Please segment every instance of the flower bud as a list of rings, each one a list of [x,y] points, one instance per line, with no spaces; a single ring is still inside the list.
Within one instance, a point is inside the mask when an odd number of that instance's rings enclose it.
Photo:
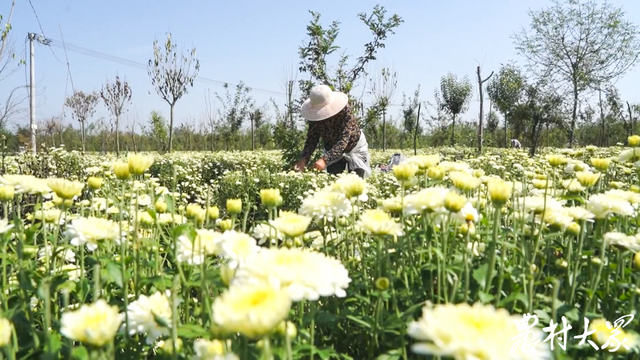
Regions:
[[[89,177],[87,181],[90,188],[94,190],[100,189],[102,187],[103,183],[103,179],[99,177]]]
[[[230,230],[233,228],[233,224],[232,220],[228,219],[224,219],[226,220],[220,220],[218,221],[218,225],[223,232],[226,231]]]
[[[240,199],[227,199],[226,206],[226,207],[228,213],[233,215],[238,214],[242,212],[242,200]]]
[[[15,190],[14,186],[1,186],[0,189],[0,201],[7,202],[13,200],[15,194]]]
[[[207,218],[210,220],[217,220],[219,217],[219,208],[216,206],[212,206],[207,208]]]
[[[375,280],[375,285],[378,290],[386,290],[390,285],[390,281],[389,279],[385,277],[382,277]]]
[[[159,200],[155,202],[155,208],[158,213],[165,213],[167,210],[167,206],[166,202],[162,200]]]
[[[131,175],[130,172],[128,163],[120,162],[116,162],[114,163],[113,164],[113,169],[116,176],[119,180],[125,180],[129,179]]]
[[[276,329],[277,333],[281,335],[281,336],[285,336],[291,339],[296,337],[297,335],[297,329],[295,324],[289,321],[282,321],[277,327]]]
[[[261,201],[263,205],[269,208],[277,207],[281,205],[283,200],[279,189],[262,189],[260,192]]]

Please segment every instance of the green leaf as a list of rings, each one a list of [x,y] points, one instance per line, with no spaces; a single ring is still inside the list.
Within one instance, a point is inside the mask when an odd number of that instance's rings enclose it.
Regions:
[[[486,276],[488,268],[488,264],[485,263],[478,268],[473,271],[473,277],[478,283],[480,287],[484,288],[486,283]]]
[[[82,360],[86,360],[90,357],[89,356],[88,352],[85,346],[79,346],[72,349],[71,355],[73,359]]]
[[[102,277],[106,279],[107,281],[114,282],[121,288],[124,286],[123,281],[123,275],[120,266],[114,262],[110,261],[106,264],[106,268],[102,272]]]
[[[351,315],[347,315],[347,318],[364,327],[368,329],[371,329],[371,325],[368,323],[356,317]]]
[[[178,327],[178,336],[184,338],[188,338],[188,339],[200,337],[205,337],[209,336],[209,332],[207,330],[200,326],[192,324],[186,324]]]
[[[486,293],[482,291],[479,291],[478,296],[483,304],[486,304],[490,302],[494,299],[494,296],[490,294]]]

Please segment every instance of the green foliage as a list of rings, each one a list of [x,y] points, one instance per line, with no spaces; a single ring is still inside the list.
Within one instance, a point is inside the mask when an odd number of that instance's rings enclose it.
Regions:
[[[467,110],[472,94],[472,85],[469,79],[466,75],[460,80],[458,80],[457,76],[449,72],[447,75],[442,77],[440,81],[440,92],[436,92],[436,98],[441,98],[439,104],[444,112],[451,116],[452,116],[451,139],[451,145],[455,145],[455,125],[457,116]]]
[[[554,0],[552,7],[537,11],[530,11],[531,23],[530,32],[524,29],[513,36],[517,51],[528,60],[530,68],[536,72],[539,77],[566,87],[572,94],[572,116],[568,142],[573,143],[579,97],[587,89],[599,89],[626,72],[636,63],[640,49],[640,40],[638,26],[626,19],[622,7],[614,7],[609,1],[599,4],[593,0],[586,1],[570,0]]]
[[[309,74],[311,80],[301,80],[299,84],[303,101],[306,97],[314,82],[330,86],[333,90],[341,91],[349,95],[355,83],[365,72],[366,65],[371,61],[376,60],[377,50],[385,47],[385,41],[390,34],[395,34],[395,29],[404,21],[396,14],[386,19],[386,8],[376,4],[371,14],[361,13],[357,17],[369,28],[373,37],[372,41],[366,43],[364,52],[361,56],[356,58],[355,64],[349,68],[348,63],[350,56],[344,54],[339,57],[334,75],[329,75],[328,57],[341,48],[334,44],[339,32],[340,21],[333,21],[327,30],[320,24],[320,14],[311,10],[312,19],[307,27],[307,35],[309,39],[306,46],[299,46],[299,53],[300,59],[299,72]],[[352,106],[356,109],[360,106]],[[351,98],[353,104],[355,99]]]
[[[161,114],[156,111],[152,111],[150,115],[149,121],[150,129],[150,134],[151,138],[155,140],[156,145],[156,149],[161,152],[165,152],[167,149],[167,130],[166,121]]]

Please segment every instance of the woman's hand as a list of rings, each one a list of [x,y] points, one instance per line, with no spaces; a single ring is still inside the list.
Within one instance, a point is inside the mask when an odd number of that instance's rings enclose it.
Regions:
[[[294,166],[294,170],[300,172],[302,172],[304,169],[306,165],[306,160],[304,159],[299,159]]]
[[[319,160],[315,162],[314,167],[316,169],[320,171],[323,171],[326,167],[326,163],[323,159],[319,159]]]

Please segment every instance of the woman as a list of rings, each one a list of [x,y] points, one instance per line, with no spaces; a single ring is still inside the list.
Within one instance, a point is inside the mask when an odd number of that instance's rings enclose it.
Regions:
[[[315,169],[322,171],[326,169],[330,174],[339,174],[346,170],[354,172],[362,178],[370,177],[371,172],[368,145],[366,139],[357,122],[356,118],[352,116],[348,104],[348,96],[344,93],[332,91],[328,85],[318,85],[311,89],[309,98],[303,104],[301,108],[301,116],[310,122],[306,142],[300,158],[293,168],[297,171],[302,171],[315,150],[320,139],[322,138],[325,151],[322,157],[313,165]]]

